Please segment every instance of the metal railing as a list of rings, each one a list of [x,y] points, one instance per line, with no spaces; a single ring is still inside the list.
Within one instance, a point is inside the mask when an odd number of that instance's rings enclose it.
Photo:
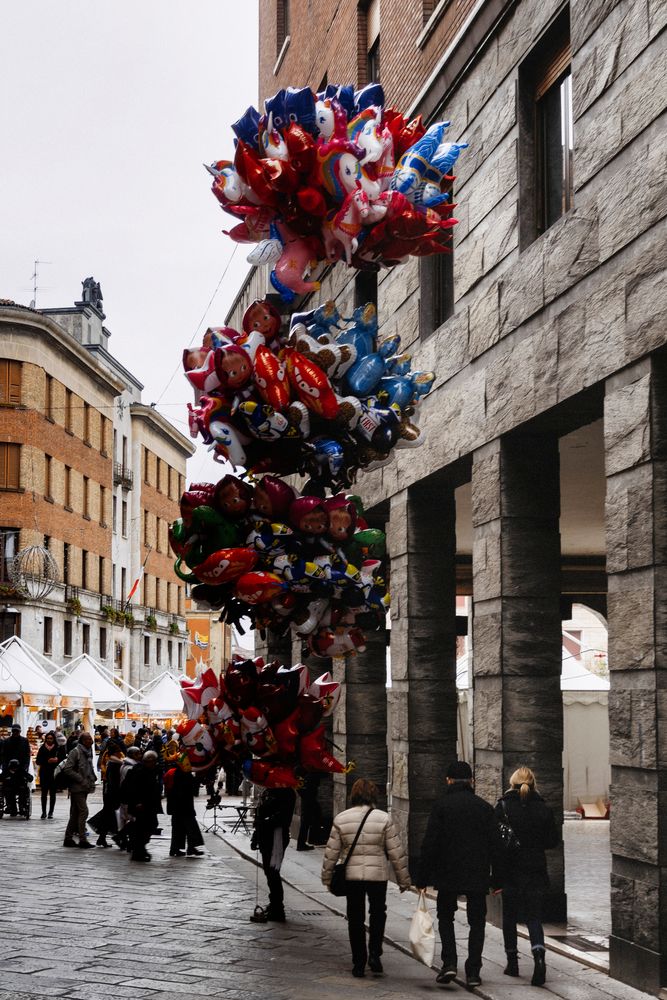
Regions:
[[[121,485],[125,488],[130,489],[133,487],[133,473],[131,469],[121,463],[115,462],[113,470],[113,479],[114,485]]]

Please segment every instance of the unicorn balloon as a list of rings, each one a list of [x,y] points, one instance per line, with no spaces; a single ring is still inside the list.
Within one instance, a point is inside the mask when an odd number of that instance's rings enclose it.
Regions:
[[[396,165],[390,185],[391,190],[398,191],[419,209],[433,208],[448,200],[449,196],[441,191],[441,184],[454,165],[461,150],[467,147],[467,143],[447,143],[442,140],[449,121],[432,125],[421,139],[405,152]]]

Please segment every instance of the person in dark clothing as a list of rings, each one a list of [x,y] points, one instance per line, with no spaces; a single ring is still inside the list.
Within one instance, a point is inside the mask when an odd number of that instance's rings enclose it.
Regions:
[[[11,726],[11,735],[2,743],[2,765],[5,769],[11,760],[17,760],[21,768],[29,772],[31,754],[29,740],[25,737],[21,736],[21,726],[16,723]]]
[[[321,836],[321,811],[318,799],[318,792],[320,781],[320,775],[313,773],[309,773],[305,776],[303,785],[299,790],[300,805],[301,813],[300,824],[297,839],[297,851],[305,851],[314,849],[308,841],[319,843]]]
[[[187,856],[192,857],[201,857],[205,853],[198,849],[204,842],[197,820],[194,801],[195,781],[190,760],[186,754],[181,754],[166,771],[164,780],[167,805],[167,813],[171,815],[172,831],[170,849],[170,857],[183,857],[186,853],[185,849],[187,844]]]
[[[116,812],[120,805],[120,766],[125,757],[124,751],[120,744],[114,741],[109,737],[105,744],[103,765],[101,769],[103,776],[103,807],[93,818],[88,821],[93,830],[99,835],[95,845],[102,848],[110,848],[111,846],[106,839],[107,835],[115,836],[118,831]]]
[[[36,763],[39,768],[39,774],[42,810],[41,819],[47,819],[47,799],[48,801],[48,819],[53,818],[57,791],[54,773],[56,767],[66,756],[65,746],[58,746],[54,732],[48,731],[36,755]]]
[[[467,916],[469,927],[468,957],[465,966],[467,986],[473,987],[481,984],[480,974],[485,933],[486,897],[490,886],[497,890],[501,884],[501,860],[498,824],[492,806],[474,793],[471,766],[463,761],[454,761],[447,770],[445,792],[433,805],[422,845],[416,884],[420,889],[432,884],[438,891],[437,910],[442,949],[442,968],[436,978],[437,983],[445,984],[453,981],[457,972],[457,956],[454,923],[458,895],[465,895],[467,900]]]
[[[157,817],[162,811],[156,772],[157,756],[154,751],[146,751],[140,762],[128,772],[121,786],[120,793],[121,802],[126,804],[128,812],[133,819],[129,832],[132,847],[131,860],[148,863],[151,857],[146,847],[157,828]]]
[[[552,812],[538,793],[533,772],[528,767],[520,767],[511,776],[509,789],[497,803],[495,811],[499,821],[507,821],[513,830],[518,842],[506,864],[503,892],[503,934],[507,963],[504,974],[514,977],[518,976],[517,921],[521,911],[528,929],[534,961],[532,985],[543,986],[546,979],[544,934],[541,921],[543,896],[549,885],[545,850],[557,846],[561,838]]]
[[[5,766],[2,771],[2,788],[9,816],[17,816],[20,811],[23,815],[27,815],[28,800],[30,795],[30,783],[34,780],[26,768],[22,767],[18,760],[12,759]]]
[[[254,829],[251,845],[253,850],[259,849],[269,892],[269,904],[265,912],[266,920],[285,922],[284,893],[280,869],[290,836],[290,826],[296,802],[295,790],[288,788],[277,788],[263,790],[255,815]]]

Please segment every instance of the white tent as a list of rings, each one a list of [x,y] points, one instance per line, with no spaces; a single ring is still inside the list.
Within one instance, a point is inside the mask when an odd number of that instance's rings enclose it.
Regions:
[[[49,710],[59,707],[61,695],[60,687],[39,662],[39,655],[18,637],[13,636],[0,644],[0,699],[18,704],[25,709],[38,710],[42,709]]]
[[[184,708],[180,685],[178,679],[168,671],[164,672],[149,682],[137,691],[137,696],[148,704],[148,713],[151,717],[164,718],[180,715],[184,713]]]
[[[73,660],[68,666],[62,668],[55,677],[60,677],[64,675],[90,690],[96,708],[101,711],[116,710],[124,710],[135,713],[140,714],[145,710],[146,706],[141,699],[135,698],[136,692],[123,681],[118,681],[109,670],[89,655],[84,653]]]

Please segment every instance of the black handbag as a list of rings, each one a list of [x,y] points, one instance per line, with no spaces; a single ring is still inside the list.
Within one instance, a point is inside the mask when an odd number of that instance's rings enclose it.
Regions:
[[[501,798],[501,802],[504,819],[499,820],[499,833],[501,846],[503,853],[507,856],[511,855],[521,847],[520,842],[509,821],[505,800]]]
[[[362,820],[346,858],[344,862],[340,862],[335,865],[329,887],[329,891],[335,896],[341,897],[347,895],[346,867],[356,845],[365,823],[373,808],[371,807]]]

